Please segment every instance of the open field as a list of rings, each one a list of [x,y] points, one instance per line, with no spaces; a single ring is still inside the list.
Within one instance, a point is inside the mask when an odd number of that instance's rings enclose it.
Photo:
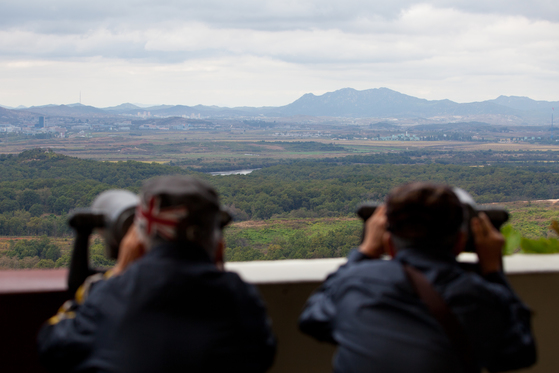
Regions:
[[[232,158],[243,159],[259,158],[282,159],[318,159],[328,157],[344,157],[349,155],[394,152],[423,149],[445,151],[536,151],[559,150],[559,145],[532,144],[527,142],[509,143],[450,141],[375,141],[364,139],[343,140],[326,137],[300,137],[294,138],[274,136],[274,130],[242,131],[193,131],[143,131],[138,137],[127,134],[101,133],[93,133],[92,137],[83,137],[43,139],[13,139],[0,141],[0,154],[10,154],[19,153],[27,149],[40,147],[53,149],[57,152],[74,157],[111,161],[132,160],[148,162],[177,162],[200,159],[205,162],[226,161]],[[291,143],[310,143],[332,145],[331,150],[294,149],[288,145]],[[300,130],[292,133],[318,132]]]
[[[559,151],[559,145],[548,145],[524,143],[500,143],[472,141],[473,142],[459,141],[383,141],[361,140],[336,140],[326,141],[341,145],[349,145],[371,147],[376,147],[387,151],[392,150],[404,150],[421,149],[444,150],[469,151],[485,150],[500,151],[516,151],[520,150],[539,151],[546,151],[550,150],[555,151]],[[324,140],[315,140],[319,142]]]
[[[278,219],[251,221],[236,222],[227,228],[226,235],[240,235],[249,239],[257,244],[265,244],[270,243],[279,238],[285,239],[289,238],[299,232],[304,232],[304,234],[310,237],[317,234],[324,234],[337,229],[348,227],[356,228],[362,226],[358,218],[339,217],[341,218],[315,218],[293,219]]]
[[[552,220],[559,220],[559,203],[555,200],[547,200],[545,201],[528,201],[501,203],[499,205],[504,206],[510,212],[510,224],[524,236],[528,238],[549,237],[558,237],[549,227]]]

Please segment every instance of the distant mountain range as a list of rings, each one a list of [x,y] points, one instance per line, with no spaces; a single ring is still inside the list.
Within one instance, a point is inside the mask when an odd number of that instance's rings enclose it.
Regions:
[[[272,117],[286,117],[299,115],[325,117],[366,118],[428,118],[440,116],[471,116],[482,115],[511,116],[527,120],[549,118],[552,107],[559,107],[559,101],[536,101],[526,97],[501,96],[493,100],[460,104],[449,100],[426,100],[407,95],[385,88],[372,89],[360,91],[350,88],[345,88],[317,96],[311,93],[306,94],[290,104],[279,107],[241,107],[231,108],[199,105],[195,106],[169,105],[142,107],[128,103],[106,108],[97,108],[80,104],[39,106],[21,109],[2,109],[2,115],[6,111],[31,113],[48,116],[98,116],[135,115],[146,112],[159,116],[194,116],[218,118],[253,117],[257,116]]]

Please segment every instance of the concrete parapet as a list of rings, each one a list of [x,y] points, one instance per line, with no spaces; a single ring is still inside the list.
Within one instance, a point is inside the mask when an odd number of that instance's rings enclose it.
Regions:
[[[239,274],[245,280],[257,285],[266,303],[279,344],[275,363],[270,372],[300,373],[325,372],[331,371],[331,361],[335,348],[331,345],[319,343],[297,331],[297,319],[307,298],[327,276],[345,262],[344,258],[326,259],[227,263],[226,268]],[[43,372],[36,360],[34,342],[36,333],[40,325],[53,314],[67,297],[65,282],[67,270],[43,270],[33,271],[24,270],[20,271],[0,271],[0,326],[4,340],[3,347],[0,351],[1,371]],[[559,334],[559,320],[556,315],[559,308],[559,255],[514,255],[504,258],[505,270],[512,285],[521,297],[534,310],[534,329],[538,346],[539,359],[537,365],[526,372],[559,372],[559,354],[555,351]],[[461,254],[459,260],[466,262],[475,261],[475,254]]]

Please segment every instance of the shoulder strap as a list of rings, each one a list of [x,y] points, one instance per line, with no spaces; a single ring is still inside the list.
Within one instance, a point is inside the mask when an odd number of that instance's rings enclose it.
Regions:
[[[418,296],[425,304],[431,313],[443,328],[446,334],[453,345],[457,353],[465,364],[466,372],[470,373],[479,372],[479,367],[474,358],[473,350],[465,330],[439,293],[421,272],[407,264],[403,264],[404,271],[407,277]]]

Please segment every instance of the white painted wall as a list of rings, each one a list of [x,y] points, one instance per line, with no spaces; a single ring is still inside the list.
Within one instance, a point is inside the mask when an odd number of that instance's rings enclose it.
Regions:
[[[279,342],[276,362],[270,372],[275,373],[308,373],[329,372],[331,368],[331,359],[335,349],[332,345],[319,343],[300,333],[297,328],[297,320],[305,301],[314,289],[326,278],[327,274],[336,270],[341,264],[345,263],[345,259],[317,259],[313,260],[289,260],[279,261],[226,263],[227,269],[239,273],[246,281],[256,284],[267,304],[269,313]],[[539,358],[537,365],[525,372],[538,373],[554,373],[559,371],[559,255],[515,255],[504,258],[505,271],[512,285],[519,295],[534,311],[533,325],[538,347]],[[476,260],[475,254],[461,254],[459,261],[470,262]]]

